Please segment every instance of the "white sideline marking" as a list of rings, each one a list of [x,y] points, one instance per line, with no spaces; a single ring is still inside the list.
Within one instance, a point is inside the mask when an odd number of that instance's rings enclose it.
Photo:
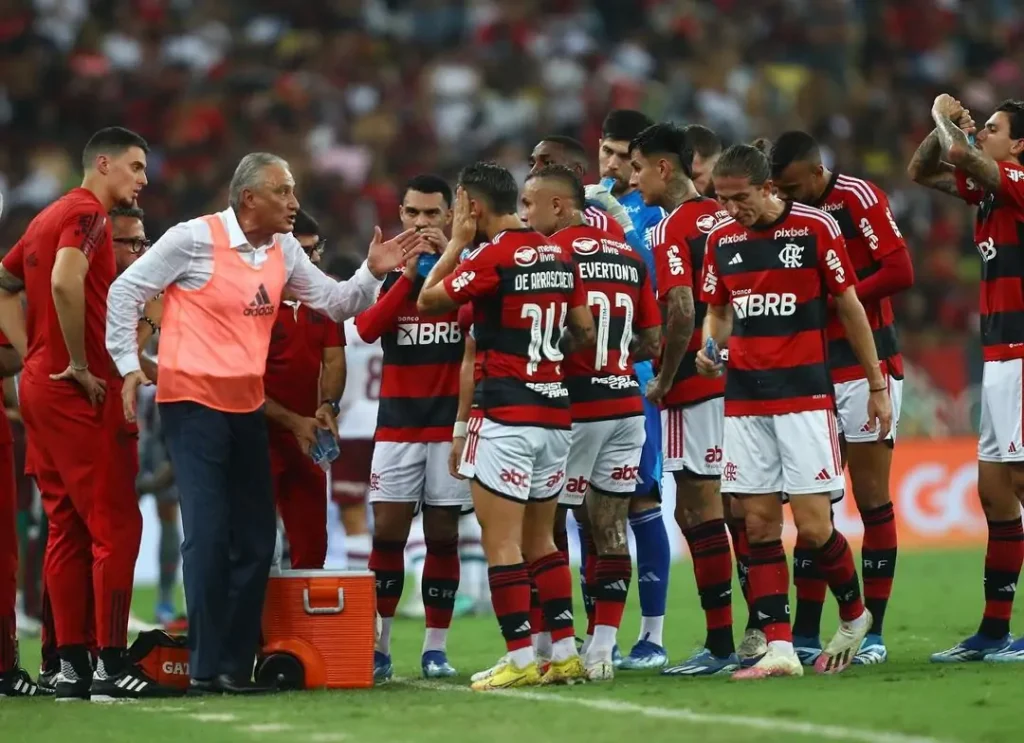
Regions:
[[[480,693],[530,701],[579,706],[607,712],[625,713],[659,719],[668,719],[707,725],[720,725],[807,736],[820,739],[851,741],[859,743],[950,743],[936,738],[787,720],[740,715],[699,713],[683,708],[668,708],[642,705],[608,699],[577,697],[520,690],[507,690]],[[422,681],[395,678],[394,681],[413,687],[435,691],[460,692],[473,692],[469,687]]]
[[[237,729],[242,732],[247,732],[257,734],[286,732],[293,730],[293,726],[285,723],[257,723],[238,727]]]
[[[237,715],[229,713],[194,713],[189,715],[190,718],[202,722],[233,722],[239,719]]]

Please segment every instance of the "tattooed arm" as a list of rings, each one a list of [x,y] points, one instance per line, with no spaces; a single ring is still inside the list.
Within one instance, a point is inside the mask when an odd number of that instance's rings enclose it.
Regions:
[[[596,340],[596,333],[592,313],[587,305],[572,306],[568,311],[567,326],[560,339],[559,348],[563,354],[567,355],[582,349],[595,346]]]
[[[933,115],[942,150],[946,155],[953,166],[975,180],[979,187],[988,192],[998,191],[1001,184],[1001,173],[998,163],[979,149],[970,144],[965,133],[947,116],[937,110]]]
[[[27,333],[23,307],[20,293],[24,288],[24,281],[0,264],[0,332],[6,335],[11,344],[23,360],[27,351]]]
[[[937,128],[925,138],[915,152],[907,168],[908,176],[916,183],[953,196],[958,196],[955,174],[955,168],[950,164],[942,160],[942,146]]]
[[[666,341],[658,374],[648,385],[646,396],[652,402],[658,405],[670,390],[684,356],[688,347],[695,328],[695,307],[692,287],[681,285],[668,290],[665,298],[667,314],[666,329]]]

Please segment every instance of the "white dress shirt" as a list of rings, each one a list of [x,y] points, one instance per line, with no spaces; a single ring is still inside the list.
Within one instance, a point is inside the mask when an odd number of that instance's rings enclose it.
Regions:
[[[212,239],[209,226],[203,218],[180,223],[169,230],[141,257],[112,283],[108,294],[106,346],[122,377],[141,368],[138,359],[137,328],[145,303],[173,284],[184,290],[198,290],[211,279],[214,267]],[[339,322],[354,316],[372,304],[382,283],[369,272],[365,262],[349,281],[335,282],[314,265],[292,234],[278,234],[273,237],[283,252],[287,289],[299,301]],[[273,241],[258,247],[249,244],[231,207],[216,215],[225,223],[231,247],[255,268],[264,266]]]

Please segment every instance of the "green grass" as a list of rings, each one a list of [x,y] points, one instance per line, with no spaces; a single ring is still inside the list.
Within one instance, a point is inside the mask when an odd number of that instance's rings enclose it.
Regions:
[[[872,743],[900,743],[946,741],[1013,741],[1019,733],[1022,666],[982,664],[935,666],[927,662],[928,653],[949,646],[976,629],[982,601],[980,552],[902,554],[896,592],[886,623],[890,662],[882,667],[854,668],[839,676],[738,683],[725,679],[680,679],[622,671],[612,684],[489,695],[463,693],[470,674],[491,664],[503,649],[493,617],[456,620],[449,640],[450,661],[466,675],[451,684],[417,682],[422,629],[418,620],[398,620],[393,631],[396,674],[406,679],[369,691],[296,693],[256,699],[190,699],[119,705],[61,704],[38,700],[0,701],[0,738],[4,743],[120,741],[179,743],[192,739],[210,743],[265,741],[269,743],[386,743],[488,741],[621,743],[665,741],[699,737],[702,743],[733,741],[788,741],[851,740]],[[689,563],[674,566],[665,641],[674,659],[681,658],[702,640],[703,627]],[[638,629],[639,613],[634,594],[619,638],[628,651]],[[137,614],[149,617],[153,594],[142,590],[137,597]],[[35,667],[39,644],[26,641],[21,648],[26,664]],[[835,629],[835,612],[826,610],[825,633]],[[1014,616],[1018,630],[1024,622],[1020,611]]]

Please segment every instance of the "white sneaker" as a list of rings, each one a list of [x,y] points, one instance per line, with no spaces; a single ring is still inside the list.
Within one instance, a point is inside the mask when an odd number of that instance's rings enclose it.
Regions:
[[[747,629],[741,642],[737,650],[737,654],[742,662],[746,661],[749,663],[758,659],[766,653],[768,648],[767,640],[764,632],[758,629]]]
[[[761,659],[752,666],[738,670],[731,677],[738,680],[788,676],[793,677],[799,677],[803,675],[803,667],[792,646],[783,650],[778,644],[769,644],[765,653]]]
[[[511,662],[509,655],[507,654],[501,657],[492,667],[476,673],[471,676],[471,682],[476,682],[486,680],[494,675],[506,665]]]
[[[872,615],[866,608],[863,613],[858,619],[847,622],[841,622],[837,632],[825,647],[814,665],[816,672],[823,674],[836,674],[841,672],[849,666],[860,649],[863,641],[872,624]]]

